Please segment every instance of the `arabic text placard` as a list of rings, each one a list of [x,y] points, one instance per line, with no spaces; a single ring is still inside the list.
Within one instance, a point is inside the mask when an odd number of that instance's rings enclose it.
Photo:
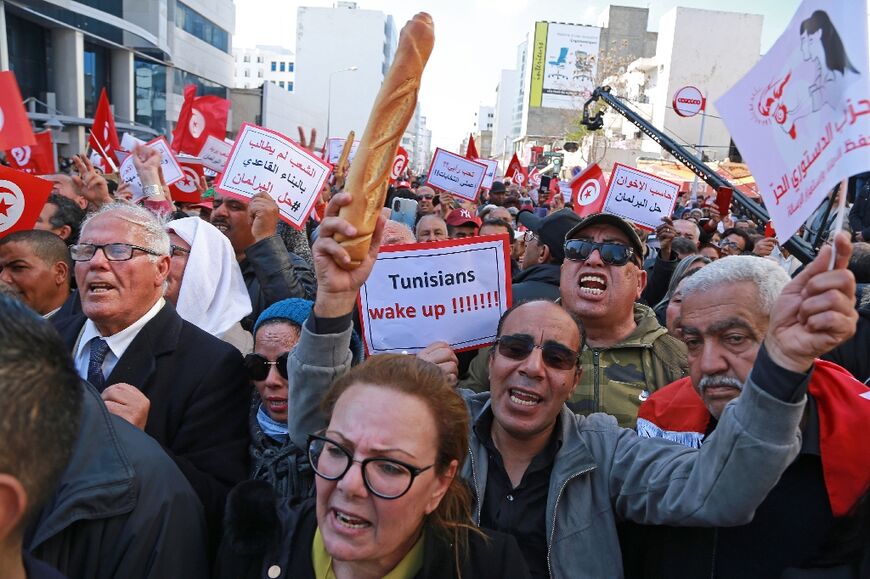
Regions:
[[[439,190],[448,192],[470,201],[475,201],[486,175],[487,166],[483,164],[452,153],[437,147],[427,175],[427,184]]]
[[[679,191],[679,186],[656,176],[615,162],[608,189],[603,212],[615,215],[631,221],[645,229],[653,230],[662,223],[662,217],[669,217],[674,209]]]

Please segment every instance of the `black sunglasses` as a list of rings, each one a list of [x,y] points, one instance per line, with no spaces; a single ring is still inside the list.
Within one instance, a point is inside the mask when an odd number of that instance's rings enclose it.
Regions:
[[[264,380],[268,375],[271,366],[275,366],[280,376],[285,379],[288,379],[287,363],[289,352],[285,352],[278,356],[275,361],[269,361],[264,356],[255,353],[249,354],[244,357],[243,363],[248,371],[249,375],[252,380]]]
[[[547,341],[542,345],[537,345],[529,335],[505,335],[497,339],[497,350],[499,354],[512,360],[521,361],[529,357],[535,348],[541,349],[543,363],[549,367],[560,370],[570,370],[576,368],[580,362],[580,353],[556,342]]]
[[[634,250],[628,246],[618,243],[609,242],[601,243],[579,239],[570,239],[565,242],[564,249],[565,258],[574,261],[586,261],[591,255],[594,250],[598,250],[601,258],[604,263],[610,265],[622,266],[628,263],[634,255]]]

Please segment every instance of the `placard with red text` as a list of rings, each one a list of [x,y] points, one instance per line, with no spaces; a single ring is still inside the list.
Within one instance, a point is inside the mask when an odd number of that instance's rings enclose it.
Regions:
[[[214,187],[225,194],[247,201],[257,193],[267,193],[276,200],[282,220],[298,229],[302,228],[319,195],[331,171],[331,166],[316,157],[287,137],[277,132],[245,122],[240,130],[219,183]]]
[[[618,216],[633,222],[645,229],[653,230],[662,223],[662,217],[670,217],[676,204],[679,188],[677,184],[667,181],[656,176],[615,162],[602,212]]]
[[[510,248],[507,234],[473,238],[382,247],[370,276],[360,290],[358,303],[366,354],[394,352],[416,353],[435,341],[446,341],[456,351],[463,351],[494,343],[498,321],[511,304],[510,263]]]
[[[427,185],[442,191],[452,193],[464,199],[472,201],[476,199],[486,175],[487,165],[463,157],[437,147],[429,169],[427,180]]]
[[[208,135],[202,149],[197,156],[202,159],[204,166],[218,173],[223,171],[227,163],[233,144],[217,138],[212,135]]]

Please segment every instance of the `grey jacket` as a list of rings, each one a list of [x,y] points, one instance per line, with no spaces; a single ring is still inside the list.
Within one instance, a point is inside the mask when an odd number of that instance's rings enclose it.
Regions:
[[[548,563],[552,577],[589,578],[617,578],[623,575],[616,523],[621,520],[682,526],[730,526],[745,524],[801,448],[798,426],[805,404],[805,396],[796,405],[782,402],[762,391],[750,378],[738,400],[728,406],[713,437],[698,451],[662,440],[640,439],[633,430],[620,428],[613,417],[599,413],[586,417],[575,415],[564,405],[561,414],[562,444],[556,456],[552,472],[546,515],[548,542]],[[303,443],[308,434],[324,427],[324,417],[319,413],[319,401],[331,381],[350,367],[350,328],[342,334],[314,335],[306,327],[288,362],[294,409],[288,422],[292,440]],[[469,458],[462,467],[462,476],[472,483],[476,495],[475,520],[479,523],[481,503],[487,481],[487,452],[471,430]],[[489,407],[490,392],[477,393],[462,390],[473,422]]]

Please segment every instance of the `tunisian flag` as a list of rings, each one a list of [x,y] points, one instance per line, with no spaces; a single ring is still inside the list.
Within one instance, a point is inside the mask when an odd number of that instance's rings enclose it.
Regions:
[[[391,169],[390,182],[392,184],[399,180],[405,171],[409,163],[409,154],[403,147],[399,146]]]
[[[117,133],[114,118],[110,106],[105,87],[101,91],[97,108],[95,112],[93,125],[91,133],[89,137],[89,143],[93,149],[99,153],[104,159],[108,156],[112,162],[106,162],[105,165],[118,167],[119,163],[115,151],[121,148]]]
[[[0,150],[9,150],[15,147],[35,146],[36,142],[22,99],[15,75],[10,71],[2,71],[0,75]]]
[[[570,183],[574,211],[582,218],[602,211],[606,197],[607,185],[602,171],[597,164],[593,164],[577,175]]]
[[[53,183],[4,166],[0,166],[0,238],[15,231],[33,229],[38,217],[52,190]]]
[[[35,134],[36,146],[21,146],[5,151],[7,160],[11,167],[30,174],[41,175],[56,173],[55,167],[51,131],[48,130]]]
[[[198,189],[198,185],[203,176],[203,166],[201,162],[179,158],[177,161],[184,175],[182,179],[177,181],[169,186],[172,199],[177,202],[198,203],[201,201],[201,195]]]
[[[522,166],[515,152],[505,172],[505,178],[510,180],[515,184],[522,186],[526,185],[529,177],[527,168]]]
[[[184,100],[173,135],[173,139],[170,147],[173,153],[186,153],[197,156],[202,149],[209,135],[223,141],[226,135],[226,129],[228,114],[231,105],[231,101],[214,96],[206,96],[196,97],[196,86],[191,84],[185,87],[184,94]]]
[[[474,139],[473,134],[471,134],[468,143],[465,157],[468,159],[476,160],[479,156]]]

